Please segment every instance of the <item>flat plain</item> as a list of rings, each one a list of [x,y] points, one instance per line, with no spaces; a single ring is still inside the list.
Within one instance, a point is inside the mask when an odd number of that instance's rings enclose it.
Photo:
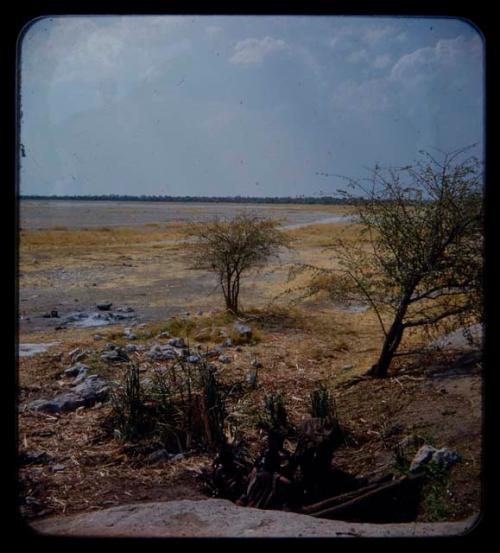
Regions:
[[[416,436],[436,446],[458,450],[462,460],[454,466],[444,486],[430,491],[418,517],[420,521],[460,520],[480,511],[481,429],[481,376],[475,372],[440,378],[429,377],[427,364],[401,359],[390,378],[343,387],[352,378],[363,374],[375,360],[383,337],[374,314],[364,306],[345,306],[324,295],[301,299],[307,287],[307,275],[288,281],[289,268],[297,263],[334,268],[336,261],[329,246],[337,236],[357,241],[357,226],[347,218],[350,208],[341,206],[168,204],[163,205],[128,202],[25,202],[21,204],[19,255],[19,343],[50,344],[46,351],[19,358],[20,404],[54,394],[65,385],[60,375],[69,364],[69,352],[77,348],[94,352],[104,346],[93,338],[97,332],[107,341],[125,344],[124,323],[94,328],[57,328],[60,318],[76,311],[90,311],[101,301],[111,301],[114,306],[132,307],[141,329],[136,342],[149,348],[173,320],[193,345],[213,346],[213,330],[228,328],[232,322],[222,310],[222,299],[212,276],[192,269],[185,248],[183,231],[197,220],[230,215],[244,208],[281,220],[286,233],[293,239],[293,246],[244,280],[241,295],[244,322],[251,325],[259,339],[253,344],[227,350],[232,362],[221,369],[226,382],[243,381],[254,359],[260,360],[259,385],[247,393],[238,405],[243,432],[253,446],[259,444],[254,412],[266,393],[279,391],[285,395],[291,418],[297,423],[306,416],[309,394],[321,381],[333,391],[340,421],[356,438],[335,453],[335,465],[356,475],[386,472],[395,466],[394,446],[406,437]],[[161,468],[131,461],[117,440],[98,441],[99,425],[109,407],[100,406],[71,413],[48,415],[20,409],[19,436],[21,450],[45,451],[61,470],[55,471],[48,465],[22,467],[20,474],[24,497],[33,498],[23,506],[27,518],[76,513],[129,502],[203,498],[191,474],[210,459],[205,454],[193,454]],[[406,345],[425,344],[425,336],[409,335]],[[42,316],[53,310],[58,311],[59,318]],[[106,369],[118,377],[122,368]]]

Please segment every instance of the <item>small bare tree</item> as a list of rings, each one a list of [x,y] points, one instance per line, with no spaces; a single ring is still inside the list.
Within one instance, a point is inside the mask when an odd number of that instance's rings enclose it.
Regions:
[[[217,275],[218,281],[224,297],[226,308],[236,314],[239,310],[239,300],[241,277],[251,269],[260,267],[272,256],[277,254],[280,248],[289,246],[289,239],[278,227],[279,221],[259,218],[253,214],[241,213],[229,220],[216,219],[211,221],[196,224],[188,233],[190,237],[189,248],[194,268],[213,272]]]
[[[338,239],[334,247],[340,267],[326,279],[328,290],[333,298],[368,302],[378,317],[384,336],[384,341],[378,359],[369,372],[374,377],[385,377],[406,330],[418,327],[433,327],[445,319],[453,321],[458,326],[471,318],[482,321],[483,219],[483,183],[482,166],[477,158],[463,156],[467,148],[450,153],[442,153],[438,159],[426,152],[419,152],[423,156],[414,165],[396,169],[375,167],[368,182],[349,180],[350,191],[344,192],[346,198],[354,207],[357,221],[363,229],[356,243]],[[324,271],[317,271],[312,281],[312,289],[325,288]]]

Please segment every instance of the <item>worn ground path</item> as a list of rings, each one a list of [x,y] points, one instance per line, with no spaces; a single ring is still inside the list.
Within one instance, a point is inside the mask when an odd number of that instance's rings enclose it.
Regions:
[[[199,501],[189,500],[124,505],[99,511],[64,517],[53,517],[33,522],[30,526],[37,532],[50,535],[112,537],[402,537],[457,536],[463,535],[473,528],[479,517],[474,517],[458,522],[378,524],[358,523],[320,519],[294,513],[239,507],[226,500],[216,499],[208,499]]]

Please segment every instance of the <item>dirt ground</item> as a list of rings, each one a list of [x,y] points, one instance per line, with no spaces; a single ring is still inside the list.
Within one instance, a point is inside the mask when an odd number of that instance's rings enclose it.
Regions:
[[[40,316],[55,308],[63,315],[79,309],[92,309],[97,301],[104,300],[136,309],[139,323],[145,323],[137,342],[146,346],[166,341],[155,337],[173,315],[192,322],[188,338],[196,346],[196,333],[209,326],[228,329],[230,324],[221,312],[221,299],[210,277],[190,270],[180,241],[182,225],[174,223],[157,226],[117,227],[110,230],[22,230],[20,239],[20,343],[55,343],[47,351],[19,359],[19,451],[47,452],[49,462],[20,466],[21,512],[28,519],[93,510],[124,503],[205,498],[193,475],[211,460],[208,455],[192,452],[162,465],[146,465],[116,439],[103,436],[101,424],[111,408],[105,404],[71,413],[50,415],[23,410],[26,401],[51,397],[68,385],[60,375],[70,364],[68,353],[76,347],[98,354],[107,342],[128,343],[121,335],[126,324],[87,329],[55,329],[58,320]],[[272,261],[261,273],[250,276],[241,292],[246,321],[260,338],[254,343],[226,349],[232,363],[220,367],[223,382],[242,384],[254,358],[262,364],[256,389],[248,389],[230,411],[255,451],[261,443],[255,422],[265,394],[275,390],[284,393],[290,417],[295,424],[307,416],[310,390],[324,382],[334,395],[340,423],[348,430],[351,440],[334,454],[334,465],[358,476],[396,471],[395,445],[405,437],[458,451],[462,459],[451,469],[444,485],[428,490],[418,520],[460,520],[480,511],[481,495],[481,377],[478,367],[464,374],[431,377],[429,359],[407,359],[386,379],[345,386],[352,378],[365,372],[376,360],[382,333],[372,312],[351,310],[323,299],[305,300],[292,307],[286,294],[288,267],[293,261],[329,265],[331,254],[324,249],[335,235],[350,229],[348,223],[305,226],[287,231],[296,239],[295,249]],[[102,368],[107,378],[121,378],[123,366]],[[154,366],[136,354],[146,377]],[[104,334],[104,340],[95,342],[93,334]],[[214,345],[203,340],[203,347]]]

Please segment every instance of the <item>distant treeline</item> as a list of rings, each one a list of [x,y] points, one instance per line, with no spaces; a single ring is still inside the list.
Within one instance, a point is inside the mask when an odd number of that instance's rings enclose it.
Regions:
[[[292,197],[262,197],[230,196],[220,197],[212,196],[208,197],[202,196],[167,196],[145,195],[135,196],[129,195],[109,194],[107,195],[67,195],[63,196],[53,195],[22,195],[19,199],[26,200],[56,200],[87,201],[131,201],[164,202],[233,203],[243,203],[254,204],[258,203],[275,204],[343,204],[347,203],[345,199],[331,196],[309,197],[304,196]]]

